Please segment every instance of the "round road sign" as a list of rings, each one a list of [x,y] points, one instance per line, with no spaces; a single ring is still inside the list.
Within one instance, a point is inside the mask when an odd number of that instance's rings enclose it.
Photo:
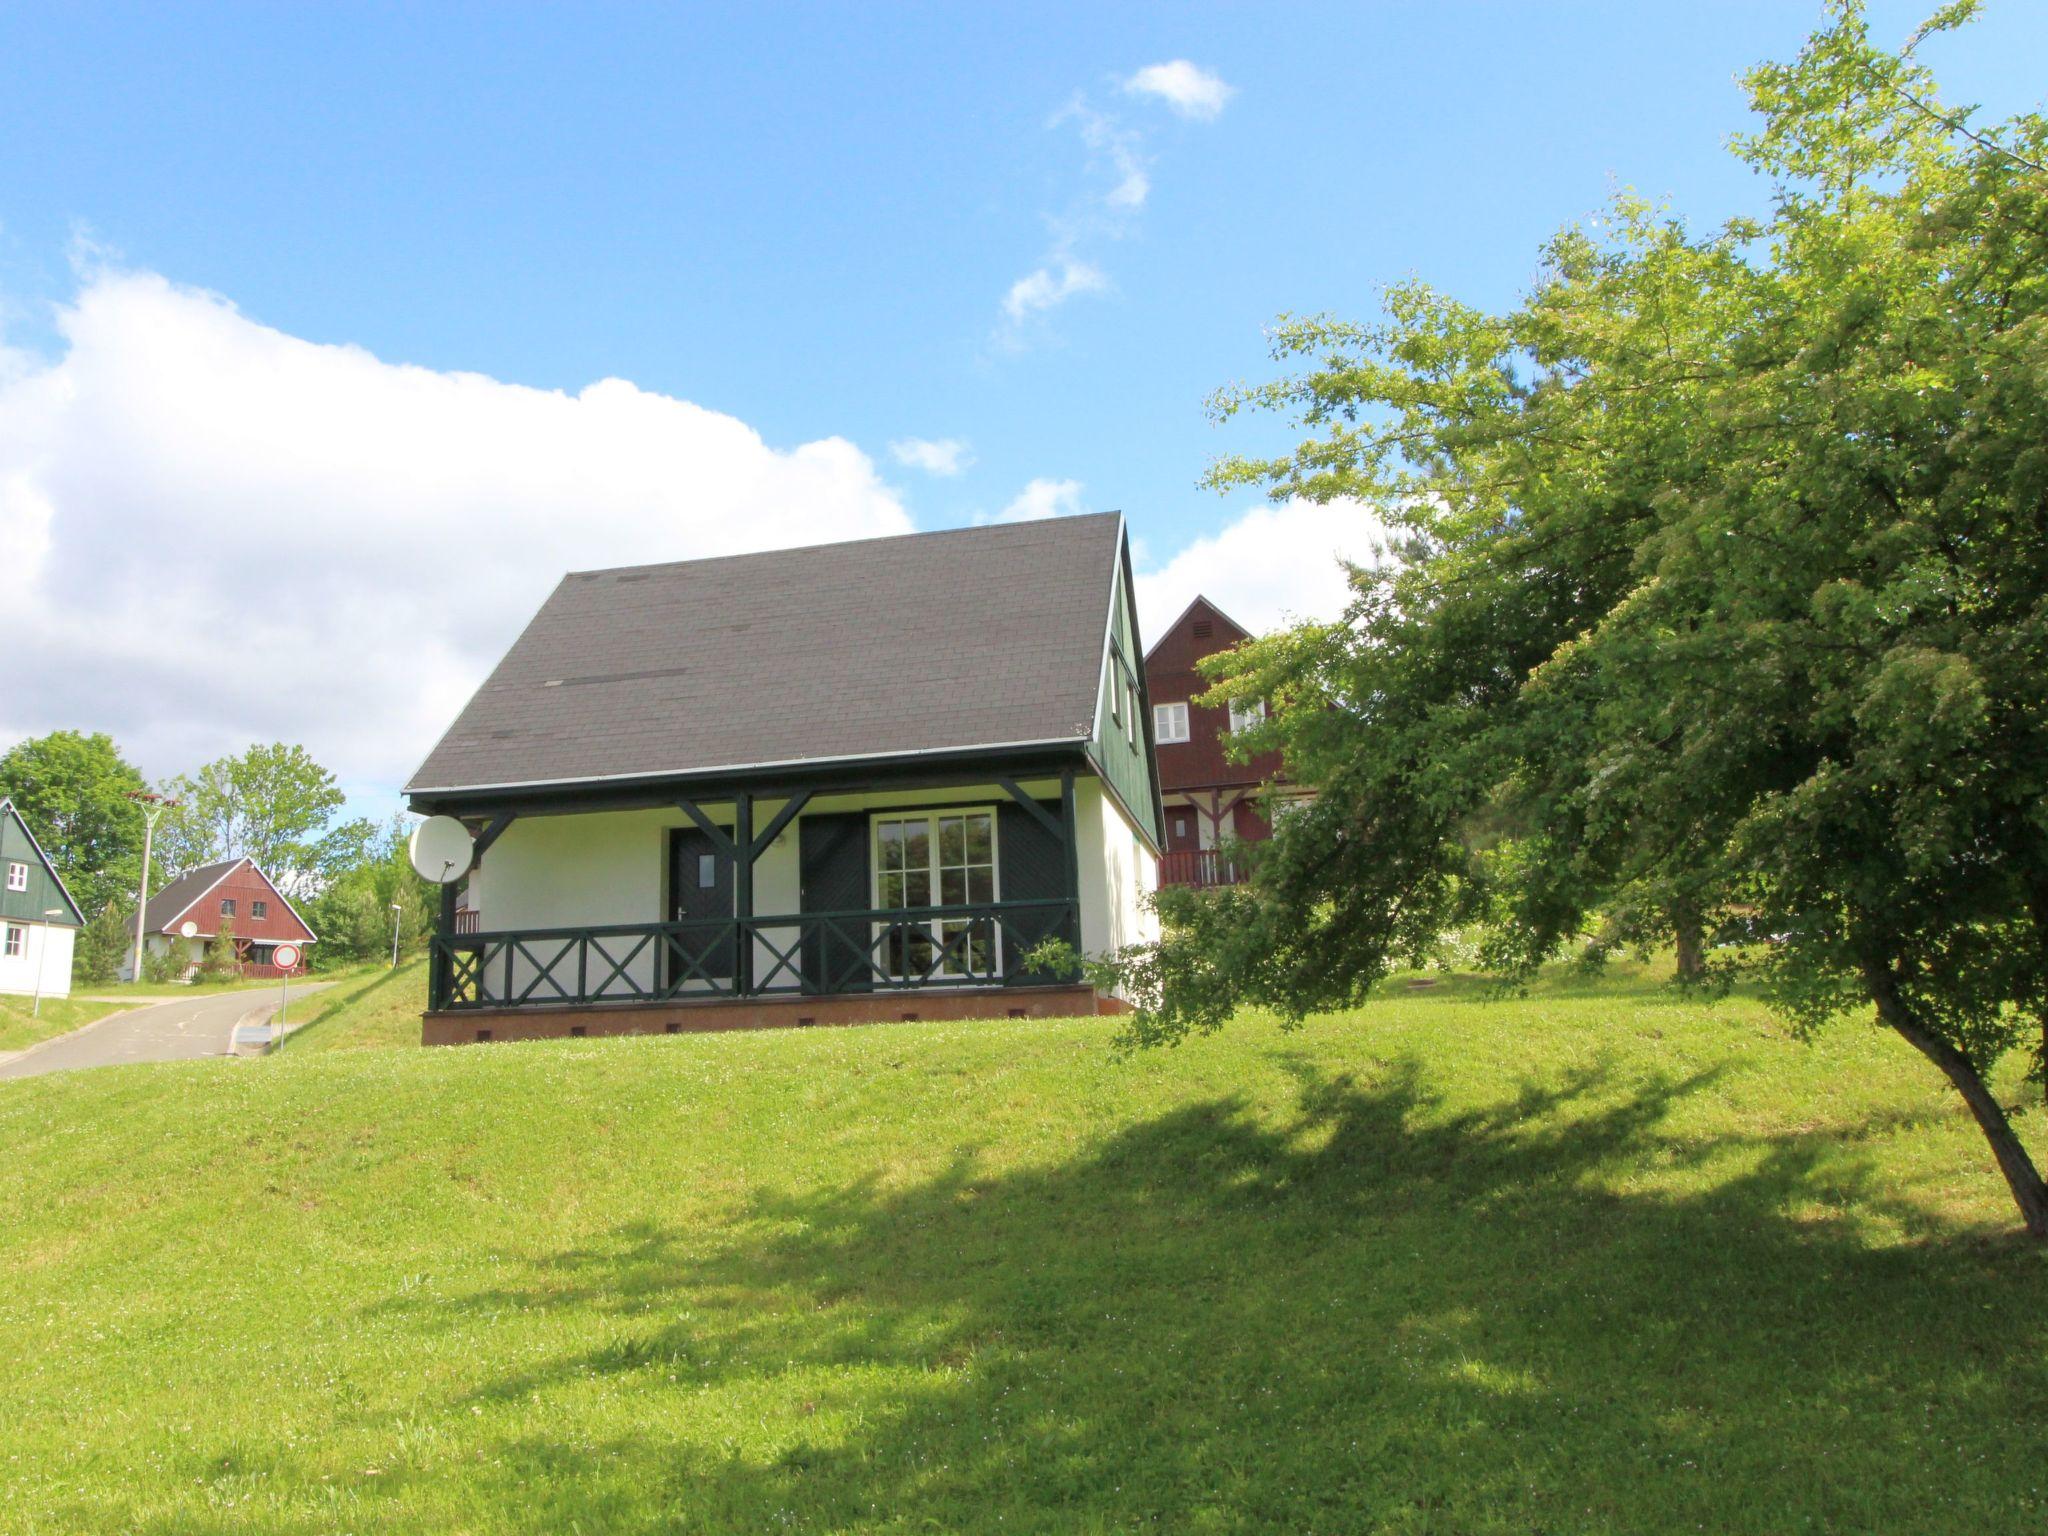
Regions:
[[[300,957],[299,948],[289,943],[276,945],[272,955],[273,964],[283,970],[290,970],[296,967]]]

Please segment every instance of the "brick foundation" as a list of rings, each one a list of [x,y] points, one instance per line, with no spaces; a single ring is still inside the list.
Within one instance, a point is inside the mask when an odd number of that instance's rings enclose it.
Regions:
[[[1084,986],[1056,986],[977,991],[935,991],[845,995],[815,998],[674,1000],[658,1003],[483,1009],[424,1014],[422,1044],[443,1045],[588,1036],[651,1035],[749,1029],[837,1026],[910,1020],[937,1021],[1017,1017],[1054,1018],[1124,1013],[1129,1005]]]

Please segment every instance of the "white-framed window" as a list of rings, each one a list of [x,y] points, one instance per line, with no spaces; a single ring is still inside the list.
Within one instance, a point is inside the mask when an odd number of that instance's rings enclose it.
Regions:
[[[267,917],[267,901],[260,899],[252,899],[250,914],[252,920],[260,920]]]
[[[1242,702],[1233,701],[1229,706],[1230,728],[1233,733],[1245,731],[1263,722],[1266,717],[1266,707],[1261,699]]]
[[[24,925],[9,923],[5,925],[4,946],[4,954],[6,958],[22,958],[25,953],[27,931]]]
[[[876,963],[884,979],[996,979],[1000,974],[1000,945],[996,925],[990,917],[946,917],[942,908],[982,906],[997,901],[996,814],[993,807],[878,813],[872,821],[875,908],[924,912],[910,922],[875,923]]]
[[[1127,742],[1133,747],[1137,746],[1140,712],[1138,691],[1135,682],[1127,680],[1126,685],[1128,692],[1128,707],[1126,719]]]
[[[1157,744],[1185,743],[1189,740],[1189,705],[1184,702],[1158,704],[1154,706],[1155,740]]]
[[[29,868],[27,864],[22,862],[9,862],[7,869],[6,888],[10,891],[19,892],[27,890]]]
[[[1122,679],[1112,670],[1109,692],[1112,722],[1120,725],[1123,718],[1123,688]]]

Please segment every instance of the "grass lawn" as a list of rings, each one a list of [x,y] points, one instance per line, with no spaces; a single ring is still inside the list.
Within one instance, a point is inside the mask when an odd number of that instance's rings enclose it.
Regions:
[[[385,963],[347,973],[323,975],[315,979],[335,979],[335,985],[300,1007],[312,1010],[305,1023],[285,1037],[284,1048],[294,1051],[358,1050],[368,1048],[420,1047],[421,1015],[425,1005],[426,961],[424,955],[405,960],[395,971]]]
[[[76,990],[107,998],[133,999],[139,1002],[226,992],[277,988],[277,978],[250,978],[227,983],[157,982],[115,982],[96,984],[77,984]],[[371,960],[307,974],[306,980],[333,982],[350,981],[388,969],[385,962]]]
[[[1284,1034],[1256,1020],[1173,1051],[1113,1060],[1110,1021],[941,1024],[460,1048],[366,1050],[420,1001],[415,966],[264,1061],[105,1069],[0,1084],[0,1274],[0,1528],[10,1532],[1303,1531],[1350,1532],[2009,1532],[2048,1524],[2048,1259],[2023,1242],[1979,1138],[1930,1069],[1874,1028],[1842,1027],[1808,1049],[1743,999],[1703,1006],[1640,982],[1552,986],[1510,1003],[1449,983]],[[2043,1114],[2030,1101],[2020,1132],[2043,1150]]]
[[[0,995],[0,1052],[18,1051],[43,1040],[76,1029],[121,1009],[124,1004],[66,998],[43,998],[38,1015],[33,997]]]

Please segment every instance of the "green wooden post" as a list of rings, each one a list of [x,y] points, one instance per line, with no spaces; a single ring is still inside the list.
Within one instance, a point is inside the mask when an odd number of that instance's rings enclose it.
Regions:
[[[749,923],[753,915],[753,876],[755,851],[753,837],[752,794],[740,791],[735,797],[734,860],[734,904],[736,920],[735,994],[743,996],[752,992],[752,945]]]
[[[436,940],[432,947],[429,976],[429,1010],[436,1011],[446,1007],[451,989],[452,957],[448,945],[455,928],[457,893],[455,883],[451,881],[441,885]]]
[[[1078,817],[1076,805],[1075,774],[1070,767],[1061,772],[1061,808],[1067,897],[1072,928],[1068,938],[1078,951],[1080,945],[1079,894],[1080,874],[1078,839]]]

